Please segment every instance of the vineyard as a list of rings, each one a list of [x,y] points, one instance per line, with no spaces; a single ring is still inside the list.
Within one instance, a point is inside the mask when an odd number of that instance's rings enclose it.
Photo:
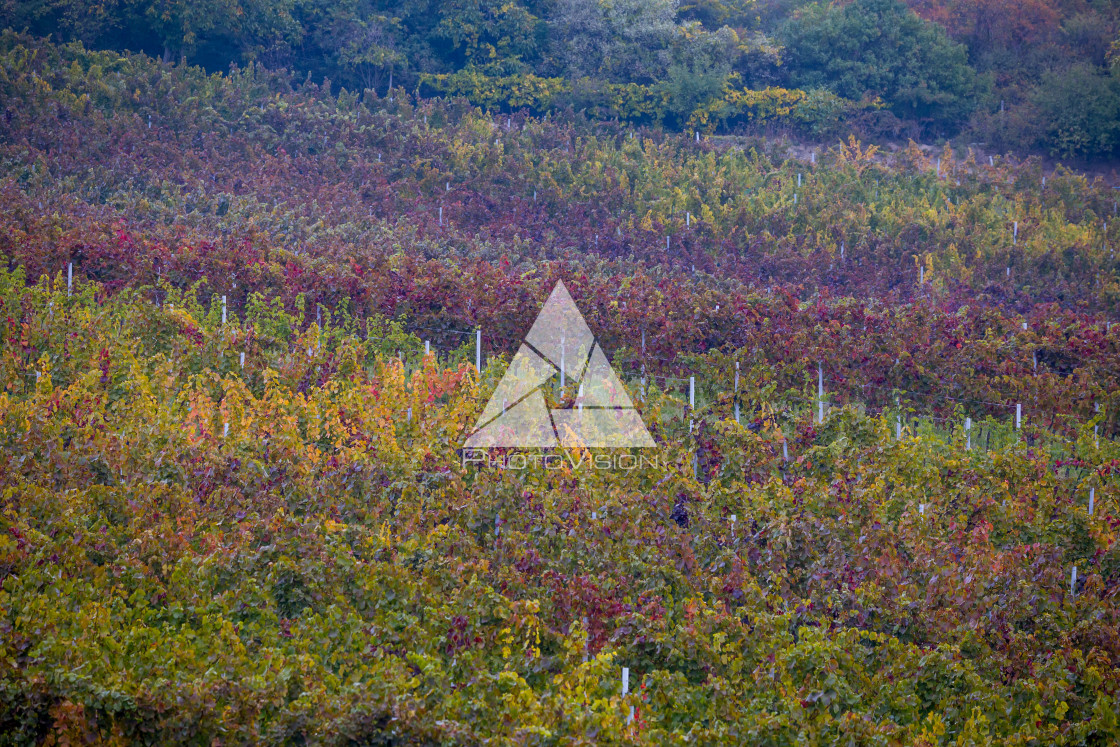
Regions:
[[[360,96],[250,64],[223,74],[6,31],[0,34],[0,696],[0,744],[605,744],[1114,745],[1120,735],[1120,241],[1116,191],[1103,180],[1026,159],[835,141],[795,160],[774,139],[655,128],[571,111],[482,110],[466,99],[401,89]],[[622,379],[657,445],[655,462],[636,469],[595,469],[591,452],[565,448],[556,468],[504,469],[465,461],[462,444],[553,288],[562,279]],[[774,88],[736,106],[788,116],[804,100]]]

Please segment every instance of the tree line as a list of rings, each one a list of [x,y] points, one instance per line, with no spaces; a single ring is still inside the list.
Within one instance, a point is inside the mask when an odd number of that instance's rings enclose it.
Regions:
[[[465,95],[477,104],[507,109],[584,110],[591,116],[670,128],[733,131],[768,119],[741,101],[761,91],[780,108],[794,97],[805,100],[786,122],[819,137],[853,134],[875,138],[964,136],[1001,148],[1046,150],[1061,157],[1108,157],[1120,150],[1120,75],[1116,66],[1120,9],[1114,0],[854,0],[850,2],[805,2],[801,0],[355,0],[193,0],[40,0],[0,4],[0,25],[98,48],[125,49],[218,71],[258,63],[329,81],[333,87],[388,96],[392,86],[433,95]]]

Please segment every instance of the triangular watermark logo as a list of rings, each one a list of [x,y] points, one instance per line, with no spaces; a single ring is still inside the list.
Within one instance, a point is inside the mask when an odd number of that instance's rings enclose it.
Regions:
[[[654,442],[625,390],[563,283],[558,282],[480,416],[464,448],[510,447],[531,448],[557,447],[655,447]],[[564,386],[579,387],[572,409],[549,408],[540,389],[556,376]]]

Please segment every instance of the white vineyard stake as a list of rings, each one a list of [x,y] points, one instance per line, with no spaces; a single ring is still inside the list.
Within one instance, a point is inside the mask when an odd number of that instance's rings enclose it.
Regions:
[[[560,378],[560,390],[562,394],[566,384],[566,375],[565,368],[566,370],[565,355],[565,337],[561,335],[561,355]]]
[[[476,369],[480,374],[481,370],[481,330],[480,328],[476,330]]]
[[[73,267],[73,262],[68,263],[67,284],[67,293],[69,297],[72,293]]]
[[[588,660],[588,651],[590,634],[589,627],[589,620],[585,615],[582,620],[583,624],[584,634],[583,657],[583,661],[585,664]],[[593,519],[594,517],[594,511],[593,513]]]
[[[738,396],[739,386],[739,362],[735,362],[735,371],[734,388],[735,394],[734,415],[736,423],[740,423],[740,416]]]
[[[818,363],[818,423],[823,425],[824,415],[824,403],[823,398],[824,394],[823,385],[823,372],[821,363]]]
[[[628,667],[622,667],[622,694],[624,698],[629,692],[629,676],[630,672]],[[631,705],[627,723],[632,723],[634,716],[634,707]]]

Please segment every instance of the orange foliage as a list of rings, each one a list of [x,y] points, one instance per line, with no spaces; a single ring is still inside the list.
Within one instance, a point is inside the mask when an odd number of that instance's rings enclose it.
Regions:
[[[943,25],[954,39],[968,43],[975,49],[990,49],[996,47],[1015,47],[1044,42],[1058,30],[1061,15],[1056,0],[910,0],[909,6],[922,17]]]

